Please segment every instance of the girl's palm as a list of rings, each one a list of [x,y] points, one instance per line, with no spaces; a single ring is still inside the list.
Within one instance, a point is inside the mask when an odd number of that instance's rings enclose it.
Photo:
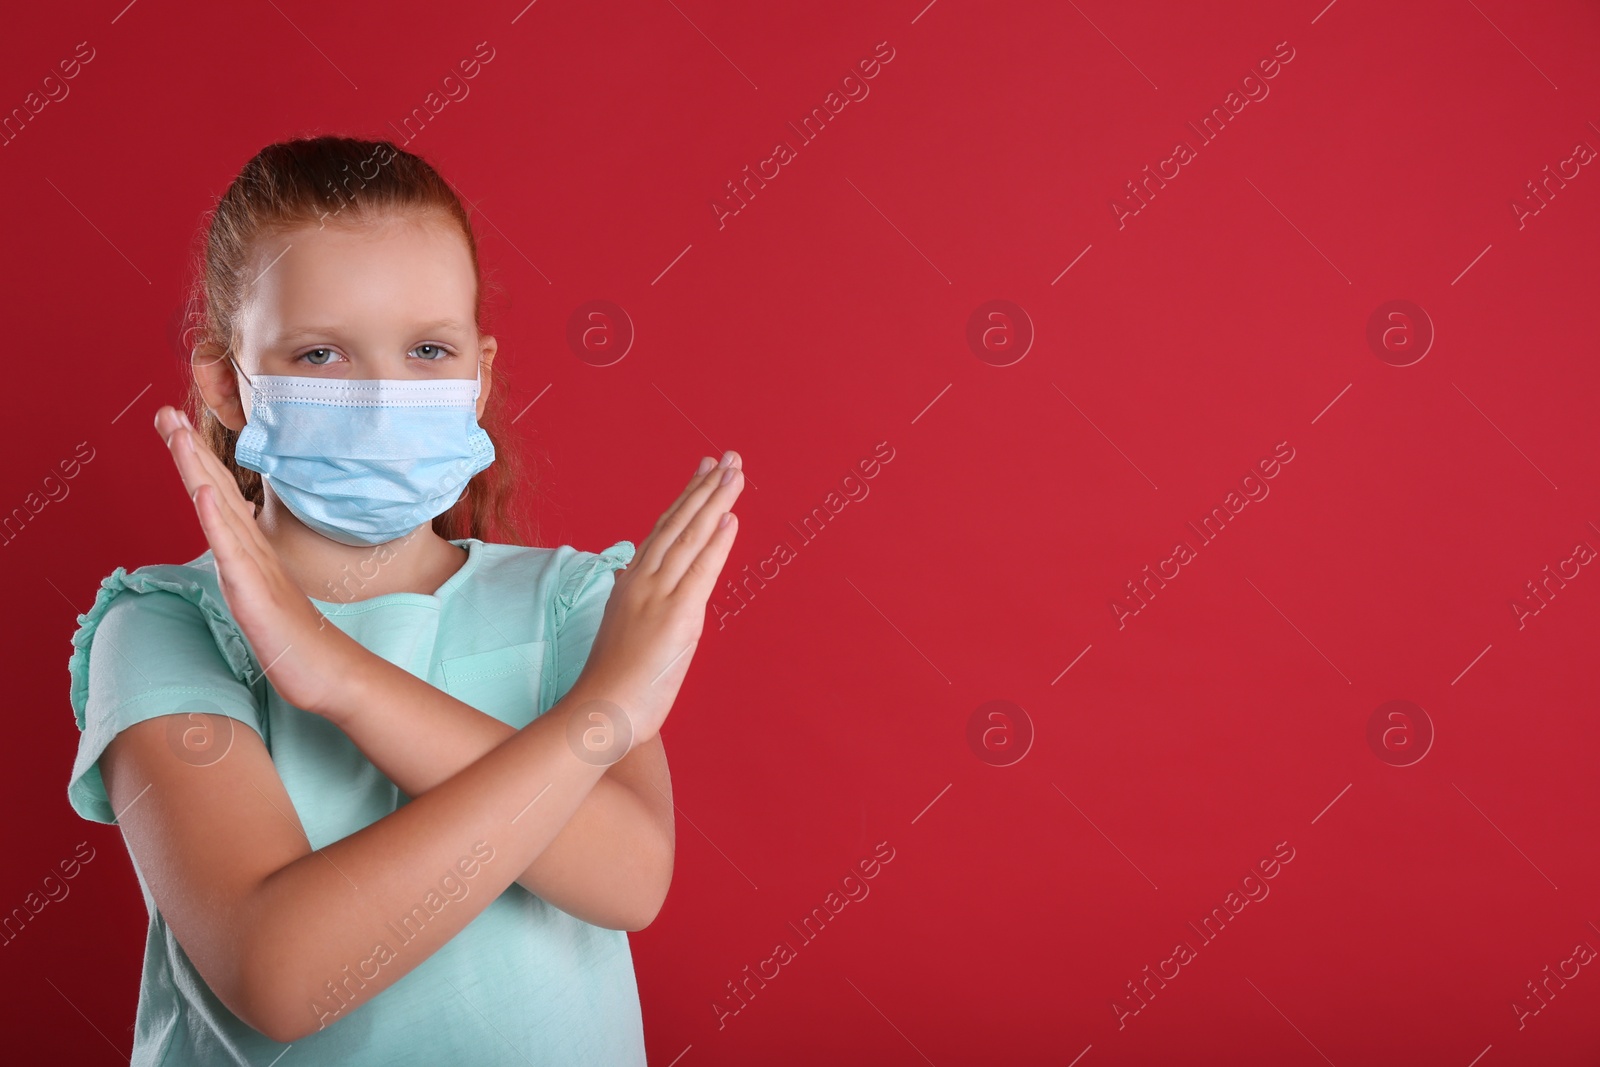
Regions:
[[[737,453],[729,453],[730,463],[697,473],[677,500],[663,513],[627,568],[618,575],[579,682],[586,694],[618,704],[628,714],[634,745],[654,737],[670,711],[703,631],[707,602],[734,542],[738,525],[730,509],[745,484]]]
[[[157,413],[155,427],[162,435],[195,507],[216,562],[220,588],[233,616],[278,693],[288,702],[310,712],[323,713],[332,690],[330,683],[347,666],[353,639],[331,626],[285,570],[277,554],[256,524],[253,507],[243,498],[233,476],[200,440],[186,416],[171,406],[163,406]]]

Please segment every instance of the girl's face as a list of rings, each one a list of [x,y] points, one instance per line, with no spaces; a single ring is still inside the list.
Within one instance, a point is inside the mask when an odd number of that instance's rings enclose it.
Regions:
[[[251,377],[257,374],[349,379],[481,378],[478,414],[481,418],[489,391],[489,369],[495,350],[494,337],[480,336],[476,328],[474,271],[467,245],[458,229],[442,215],[391,216],[375,223],[305,226],[258,241],[249,275],[255,279],[239,312],[237,361]],[[239,380],[241,414],[250,411],[249,381]]]

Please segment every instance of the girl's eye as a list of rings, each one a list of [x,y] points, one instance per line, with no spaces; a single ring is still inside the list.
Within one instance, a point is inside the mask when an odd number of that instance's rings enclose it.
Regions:
[[[425,350],[432,350],[432,355],[425,354],[420,357],[427,361],[435,361],[446,357],[450,354],[448,350],[439,345],[431,343],[425,343],[418,346],[411,351],[414,353],[421,353]]]
[[[328,349],[315,349],[303,354],[299,358],[312,365],[323,366],[333,361],[334,353]]]

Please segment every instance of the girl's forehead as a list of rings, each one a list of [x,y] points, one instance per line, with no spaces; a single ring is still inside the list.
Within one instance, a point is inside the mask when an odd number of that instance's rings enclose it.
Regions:
[[[470,250],[458,229],[430,219],[392,219],[373,224],[307,225],[262,236],[253,250],[251,283],[239,313],[261,327],[270,322],[314,326],[340,322],[448,321],[473,322],[476,284]]]
[[[472,270],[471,253],[460,230],[434,214],[416,217],[386,216],[370,221],[334,221],[268,230],[259,236],[251,248],[258,283],[275,273],[332,281],[354,272],[358,275],[379,274],[397,277],[439,275],[444,276],[464,270],[470,276]]]

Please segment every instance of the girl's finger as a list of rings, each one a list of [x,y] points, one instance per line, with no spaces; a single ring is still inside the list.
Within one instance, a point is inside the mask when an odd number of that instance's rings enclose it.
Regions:
[[[176,414],[169,416],[168,425],[173,427],[168,439],[168,445],[189,494],[199,509],[199,495],[202,489],[208,490],[217,513],[217,521],[230,531],[240,550],[249,554],[259,570],[266,571],[266,555],[271,551],[253,520],[245,517],[237,509],[226,505],[227,495],[239,496],[237,485],[230,475],[220,487],[213,472],[228,474],[218,463],[215,468],[207,468],[202,457],[210,454],[192,430],[177,424]]]
[[[244,548],[235,532],[226,522],[216,501],[214,487],[204,484],[195,494],[194,500],[198,516],[217,563],[219,577],[235,590],[255,593],[260,583],[260,571],[256,561]]]
[[[724,514],[728,514],[744,485],[742,469],[729,467],[724,469],[724,475],[729,477],[726,484],[721,484],[721,475],[716,487],[685,525],[681,535],[671,540],[660,560],[656,573],[669,590],[677,586],[692,563],[702,552],[717,530],[717,524]]]
[[[662,517],[636,553],[635,563],[629,569],[652,574],[659,569],[661,562],[672,542],[701,508],[717,487],[727,467],[714,466],[704,474],[697,476],[679,499]],[[740,469],[741,458],[734,452],[730,465],[732,469]]]
[[[206,480],[217,490],[220,508],[229,518],[237,534],[251,549],[258,559],[264,561],[267,556],[275,554],[261,529],[255,522],[255,507],[243,498],[236,479],[193,430],[186,431],[194,444],[196,455],[209,476]]]
[[[191,499],[202,484],[211,484],[220,491],[223,487],[218,485],[214,470],[206,465],[205,458],[209,451],[192,430],[184,426],[175,409],[165,407],[157,419],[157,432],[162,432],[167,446]]]
[[[215,491],[219,517],[228,524],[244,550],[248,551],[264,572],[268,566],[267,559],[273,552],[254,520],[254,510],[243,498],[235,479],[190,426],[186,426],[175,409],[163,408],[157,419],[158,430],[164,423],[168,431],[168,446],[192,500],[202,485],[209,485]]]
[[[207,480],[217,487],[220,494],[219,503],[237,512],[240,516],[253,521],[254,509],[243,497],[239,491],[235,477],[205,443],[184,414],[174,409],[171,418],[180,426],[174,432],[188,431],[193,437],[195,448],[194,453]]]
[[[220,489],[213,481],[205,483],[206,493],[217,513],[218,520],[233,536],[241,551],[248,554],[261,574],[266,575],[272,573],[279,563],[275,550],[266,541],[253,517],[247,517],[234,508],[223,503],[229,492],[238,497],[237,487],[230,477],[225,488]],[[203,446],[196,442],[196,447],[203,451]]]
[[[263,605],[270,601],[271,593],[264,575],[257,562],[228,525],[216,500],[215,487],[206,484],[196,494],[196,507],[217,563],[217,570],[231,608],[236,616],[250,612],[250,606]],[[274,654],[270,665],[277,663],[283,653]],[[253,649],[259,657],[262,653],[251,640]]]
[[[255,515],[253,505],[244,499],[235,477],[200,437],[197,430],[190,426],[186,431],[193,437],[197,454],[211,481],[219,490],[221,503],[227,506],[242,518],[253,521]]]
[[[636,555],[642,559],[653,539],[695,489],[716,469],[716,463],[709,457],[702,457],[700,462],[703,469],[697,469],[678,498],[662,512],[651,531],[639,545]]]
[[[697,556],[690,560],[682,577],[674,588],[674,595],[683,595],[699,606],[708,602],[729,555],[737,534],[738,524],[736,513],[725,511],[710,537]]]
[[[181,479],[187,495],[193,500],[197,489],[206,479],[203,468],[192,451],[180,425],[163,431],[164,441]]]
[[[190,425],[189,432],[195,437],[195,448],[202,463],[211,474],[211,482],[222,493],[222,501],[256,530],[256,538],[260,547],[266,547],[266,537],[262,536],[256,523],[256,506],[245,499],[245,495],[238,490],[238,481],[233,472],[222,465],[222,461],[200,438],[200,432]]]
[[[668,516],[680,506],[690,493],[702,480],[711,467],[715,465],[714,461],[710,461],[710,457],[701,457],[695,472],[687,482],[679,496],[661,513],[652,529],[652,533],[659,528]]]

